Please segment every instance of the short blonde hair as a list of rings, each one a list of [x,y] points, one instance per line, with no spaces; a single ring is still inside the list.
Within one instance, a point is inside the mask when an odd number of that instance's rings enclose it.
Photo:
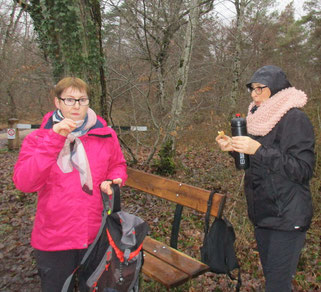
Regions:
[[[80,91],[85,91],[89,96],[89,90],[90,92],[89,86],[86,82],[79,78],[75,77],[65,77],[58,82],[53,89],[52,93],[54,97],[60,97],[60,96],[64,90],[70,87],[74,89],[78,89]]]

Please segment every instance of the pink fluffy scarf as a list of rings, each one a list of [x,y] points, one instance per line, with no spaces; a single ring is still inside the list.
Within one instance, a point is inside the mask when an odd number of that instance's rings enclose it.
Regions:
[[[252,115],[251,110],[255,104],[252,102],[249,106],[247,120],[247,129],[248,133],[257,136],[264,136],[270,132],[281,119],[290,109],[295,108],[302,108],[307,102],[307,95],[302,91],[298,90],[293,87],[291,87],[280,91],[274,95],[266,101],[261,104],[256,111]]]

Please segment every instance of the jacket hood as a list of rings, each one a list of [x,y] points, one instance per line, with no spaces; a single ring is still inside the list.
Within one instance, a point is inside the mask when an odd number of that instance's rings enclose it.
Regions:
[[[271,65],[267,65],[262,67],[255,72],[250,80],[246,85],[249,89],[250,88],[252,83],[260,83],[265,85],[269,88],[271,92],[271,96],[282,90],[287,88],[292,87],[286,76],[286,75],[282,70],[282,69],[276,66]]]

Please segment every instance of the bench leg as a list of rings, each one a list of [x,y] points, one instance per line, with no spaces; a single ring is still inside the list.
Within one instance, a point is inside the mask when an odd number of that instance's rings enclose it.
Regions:
[[[177,244],[179,231],[181,219],[182,212],[183,210],[183,206],[178,204],[176,206],[173,223],[172,226],[172,230],[170,244],[171,247],[177,249]]]

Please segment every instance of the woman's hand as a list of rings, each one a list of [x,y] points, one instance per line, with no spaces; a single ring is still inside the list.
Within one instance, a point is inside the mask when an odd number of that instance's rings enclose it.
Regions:
[[[250,155],[254,154],[261,145],[260,143],[253,139],[247,136],[234,136],[233,138],[232,136],[231,142],[232,150],[241,153],[250,154]]]
[[[60,122],[54,125],[53,127],[53,131],[61,135],[66,137],[70,133],[76,128],[76,122],[70,119],[66,118]]]
[[[109,194],[107,195],[112,195],[111,183],[112,184],[117,184],[121,185],[122,181],[121,177],[113,180],[107,180],[102,182],[100,186],[101,191],[104,191],[102,192]]]
[[[225,135],[221,136],[223,135],[219,135],[216,137],[216,141],[219,145],[222,151],[233,151],[233,149],[231,143],[232,139],[229,136]]]

